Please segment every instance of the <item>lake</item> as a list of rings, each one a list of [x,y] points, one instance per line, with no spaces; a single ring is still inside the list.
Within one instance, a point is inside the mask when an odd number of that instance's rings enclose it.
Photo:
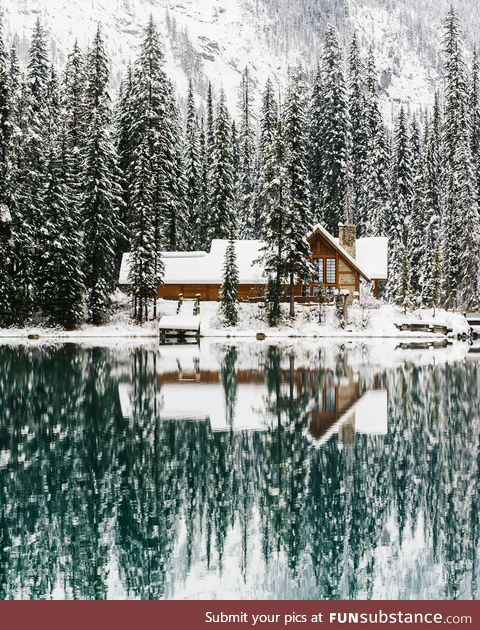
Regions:
[[[0,347],[0,599],[102,598],[393,599],[479,598],[480,568],[480,356],[464,344],[436,349],[385,343],[333,343],[295,340],[278,345],[267,342],[203,343],[199,346],[161,346],[113,341],[102,347],[71,343],[11,343]]]

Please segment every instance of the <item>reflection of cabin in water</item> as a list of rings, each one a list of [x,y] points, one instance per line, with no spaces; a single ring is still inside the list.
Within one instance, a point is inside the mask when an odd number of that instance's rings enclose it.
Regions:
[[[272,398],[268,393],[263,372],[255,369],[235,369],[233,380],[236,384],[236,393],[232,407],[232,418],[228,417],[225,392],[220,369],[201,369],[198,361],[190,364],[186,367],[178,362],[176,369],[168,369],[157,372],[156,379],[159,395],[159,413],[162,420],[208,421],[213,431],[237,431],[248,430],[263,431],[276,426],[277,418],[272,412]],[[321,445],[327,441],[334,432],[338,432],[343,443],[351,442],[356,432],[366,434],[387,434],[387,393],[376,377],[368,387],[352,369],[346,369],[344,376],[338,376],[333,370],[302,367],[294,370],[284,367],[279,370],[279,391],[282,397],[288,397],[291,393],[296,401],[302,396],[306,396],[305,417],[308,437],[313,444]],[[124,416],[131,417],[132,413],[128,383],[121,383],[120,396]]]

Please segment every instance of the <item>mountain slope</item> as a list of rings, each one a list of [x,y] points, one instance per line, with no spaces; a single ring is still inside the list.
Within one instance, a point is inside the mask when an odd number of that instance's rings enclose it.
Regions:
[[[319,56],[323,34],[328,23],[334,23],[347,42],[353,29],[357,31],[364,51],[373,43],[376,54],[387,113],[401,102],[414,108],[431,102],[432,87],[439,78],[441,29],[442,19],[450,0],[7,0],[1,0],[8,40],[15,40],[22,58],[26,59],[29,38],[35,20],[39,16],[51,34],[53,60],[61,64],[76,38],[83,47],[89,43],[97,23],[101,23],[112,60],[113,82],[117,84],[129,61],[135,58],[144,26],[150,14],[154,16],[164,37],[168,72],[182,93],[186,87],[187,77],[193,77],[197,92],[204,96],[207,79],[211,79],[215,85],[225,87],[231,106],[236,105],[237,88],[241,71],[248,64],[254,80],[261,86],[269,75],[283,86],[290,67],[300,63],[313,70]],[[479,33],[480,10],[475,0],[456,0],[455,4],[465,29],[467,46]]]

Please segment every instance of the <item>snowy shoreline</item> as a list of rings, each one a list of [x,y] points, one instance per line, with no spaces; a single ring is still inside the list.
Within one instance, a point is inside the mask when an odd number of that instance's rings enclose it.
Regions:
[[[461,313],[438,311],[434,319],[430,310],[421,309],[405,314],[392,304],[375,303],[368,308],[350,307],[348,323],[342,329],[337,323],[334,307],[327,307],[322,324],[317,323],[318,308],[298,305],[296,317],[293,322],[287,317],[286,305],[283,325],[275,328],[268,327],[260,305],[245,303],[239,304],[239,325],[231,328],[223,327],[219,314],[219,304],[215,302],[204,302],[201,306],[201,339],[234,339],[255,340],[258,335],[272,340],[293,339],[324,339],[347,340],[389,339],[437,342],[441,340],[453,340],[469,334],[469,325]],[[117,296],[116,309],[109,323],[103,326],[83,325],[79,329],[68,331],[34,324],[21,328],[0,329],[0,342],[11,339],[44,340],[67,340],[71,341],[87,339],[129,339],[150,341],[159,338],[158,321],[150,321],[140,325],[133,322],[130,315],[128,298]],[[453,331],[447,335],[438,332],[400,331],[396,326],[409,323],[427,325],[442,325]],[[175,315],[177,306],[175,301],[159,300],[159,317]]]

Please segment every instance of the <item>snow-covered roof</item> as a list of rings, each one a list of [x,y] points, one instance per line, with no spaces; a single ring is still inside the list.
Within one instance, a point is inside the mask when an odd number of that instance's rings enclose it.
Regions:
[[[388,237],[363,237],[356,240],[356,258],[366,271],[370,279],[383,280],[388,280]]]
[[[228,240],[214,239],[211,244],[210,252],[163,252],[162,257],[165,265],[164,284],[212,284],[216,285],[222,283],[224,261]],[[357,255],[355,260],[323,226],[317,224],[311,232],[319,231],[326,240],[367,280],[387,280],[387,261],[388,239],[384,237],[371,237],[357,239],[356,246]],[[237,240],[235,244],[239,277],[239,284],[255,285],[265,283],[265,277],[261,266],[257,261],[261,254],[260,250],[264,242],[257,240]],[[129,285],[130,254],[123,254],[119,280],[120,285]]]
[[[212,241],[210,252],[166,252],[161,254],[165,265],[164,284],[221,284],[222,280],[225,255],[228,240],[216,239]],[[265,280],[261,266],[254,262],[260,257],[260,249],[263,243],[257,240],[237,240],[235,244],[239,277],[239,284],[264,284]],[[119,280],[120,285],[129,284],[130,254],[123,254]]]

